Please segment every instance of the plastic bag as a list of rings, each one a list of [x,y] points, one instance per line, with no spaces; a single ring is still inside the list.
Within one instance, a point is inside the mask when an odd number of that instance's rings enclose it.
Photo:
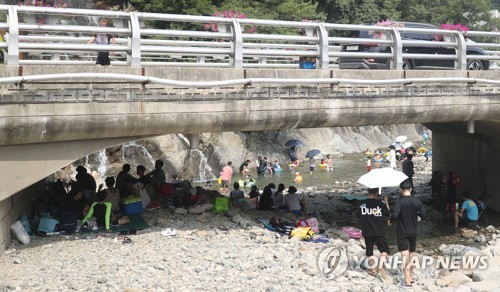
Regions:
[[[29,244],[30,242],[30,238],[28,234],[24,228],[21,222],[19,220],[12,224],[10,228],[11,230],[14,234],[18,241],[19,241],[23,244]]]
[[[292,229],[291,236],[294,237],[298,237],[302,240],[303,239],[308,239],[315,233],[310,230],[312,228],[308,227],[298,227],[293,230]]]
[[[20,220],[20,221],[26,231],[30,236],[33,235],[30,224],[29,225],[29,220],[26,213],[25,212],[21,215]]]
[[[308,225],[309,226],[310,226],[312,231],[316,233],[320,232],[319,231],[319,224],[316,218],[313,217],[306,220],[305,220]]]
[[[224,213],[229,211],[229,198],[225,197],[216,197],[215,200],[214,207],[212,211],[215,213]]]

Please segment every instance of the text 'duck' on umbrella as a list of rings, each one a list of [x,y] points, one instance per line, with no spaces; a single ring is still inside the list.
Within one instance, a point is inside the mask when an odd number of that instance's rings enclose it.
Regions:
[[[379,194],[382,187],[392,187],[399,186],[401,182],[402,182],[408,178],[403,172],[398,171],[391,168],[375,168],[360,177],[357,182],[360,184],[365,186],[369,188],[379,188]]]
[[[321,151],[317,149],[313,149],[307,152],[305,157],[308,158],[314,157],[315,156],[321,153]]]
[[[292,140],[290,140],[285,143],[285,147],[296,147],[304,145],[300,140],[294,139]]]

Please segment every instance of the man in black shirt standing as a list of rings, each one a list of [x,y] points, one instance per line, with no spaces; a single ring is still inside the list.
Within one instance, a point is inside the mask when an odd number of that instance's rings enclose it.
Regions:
[[[411,154],[407,154],[407,158],[403,161],[402,166],[402,171],[409,179],[411,183],[411,188],[413,188],[413,183],[414,165],[412,159],[413,155]]]
[[[380,262],[379,260],[378,270],[383,276],[384,273],[383,268],[383,264],[385,261],[387,256],[390,252],[385,235],[384,225],[388,216],[389,218],[389,211],[387,206],[381,201],[377,199],[378,188],[368,189],[368,198],[360,202],[360,206],[356,211],[357,218],[361,218],[362,228],[362,234],[365,239],[366,249],[366,256],[369,257],[369,264],[371,268],[368,273],[374,277],[378,271],[374,268],[373,248],[375,244],[381,253]]]
[[[401,197],[396,202],[393,209],[393,213],[388,223],[397,219],[398,223],[396,234],[397,236],[397,246],[402,255],[403,265],[403,269],[405,280],[400,284],[404,287],[411,287],[412,283],[412,279],[411,276],[412,270],[409,265],[412,261],[416,247],[417,227],[418,216],[423,220],[426,216],[426,212],[422,203],[419,199],[412,196],[411,195],[412,188],[410,179],[407,179],[400,184]]]

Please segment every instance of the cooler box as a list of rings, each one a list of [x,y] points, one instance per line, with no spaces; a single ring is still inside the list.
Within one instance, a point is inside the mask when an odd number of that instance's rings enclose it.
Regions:
[[[142,200],[141,202],[140,198],[132,197],[134,198],[128,198],[123,201],[122,211],[124,215],[128,215],[137,214],[142,212]]]

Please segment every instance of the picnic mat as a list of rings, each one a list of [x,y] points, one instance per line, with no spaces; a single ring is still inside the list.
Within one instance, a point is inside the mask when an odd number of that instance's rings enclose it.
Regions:
[[[139,214],[136,214],[132,215],[128,215],[129,220],[130,218],[130,223],[128,224],[116,227],[112,227],[112,232],[121,232],[133,230],[141,230],[146,229],[151,227],[146,223],[146,222],[143,217]]]
[[[342,197],[346,200],[351,202],[354,201],[360,200],[364,200],[368,198],[369,197],[365,195],[359,196],[354,196],[346,194],[342,195]]]

